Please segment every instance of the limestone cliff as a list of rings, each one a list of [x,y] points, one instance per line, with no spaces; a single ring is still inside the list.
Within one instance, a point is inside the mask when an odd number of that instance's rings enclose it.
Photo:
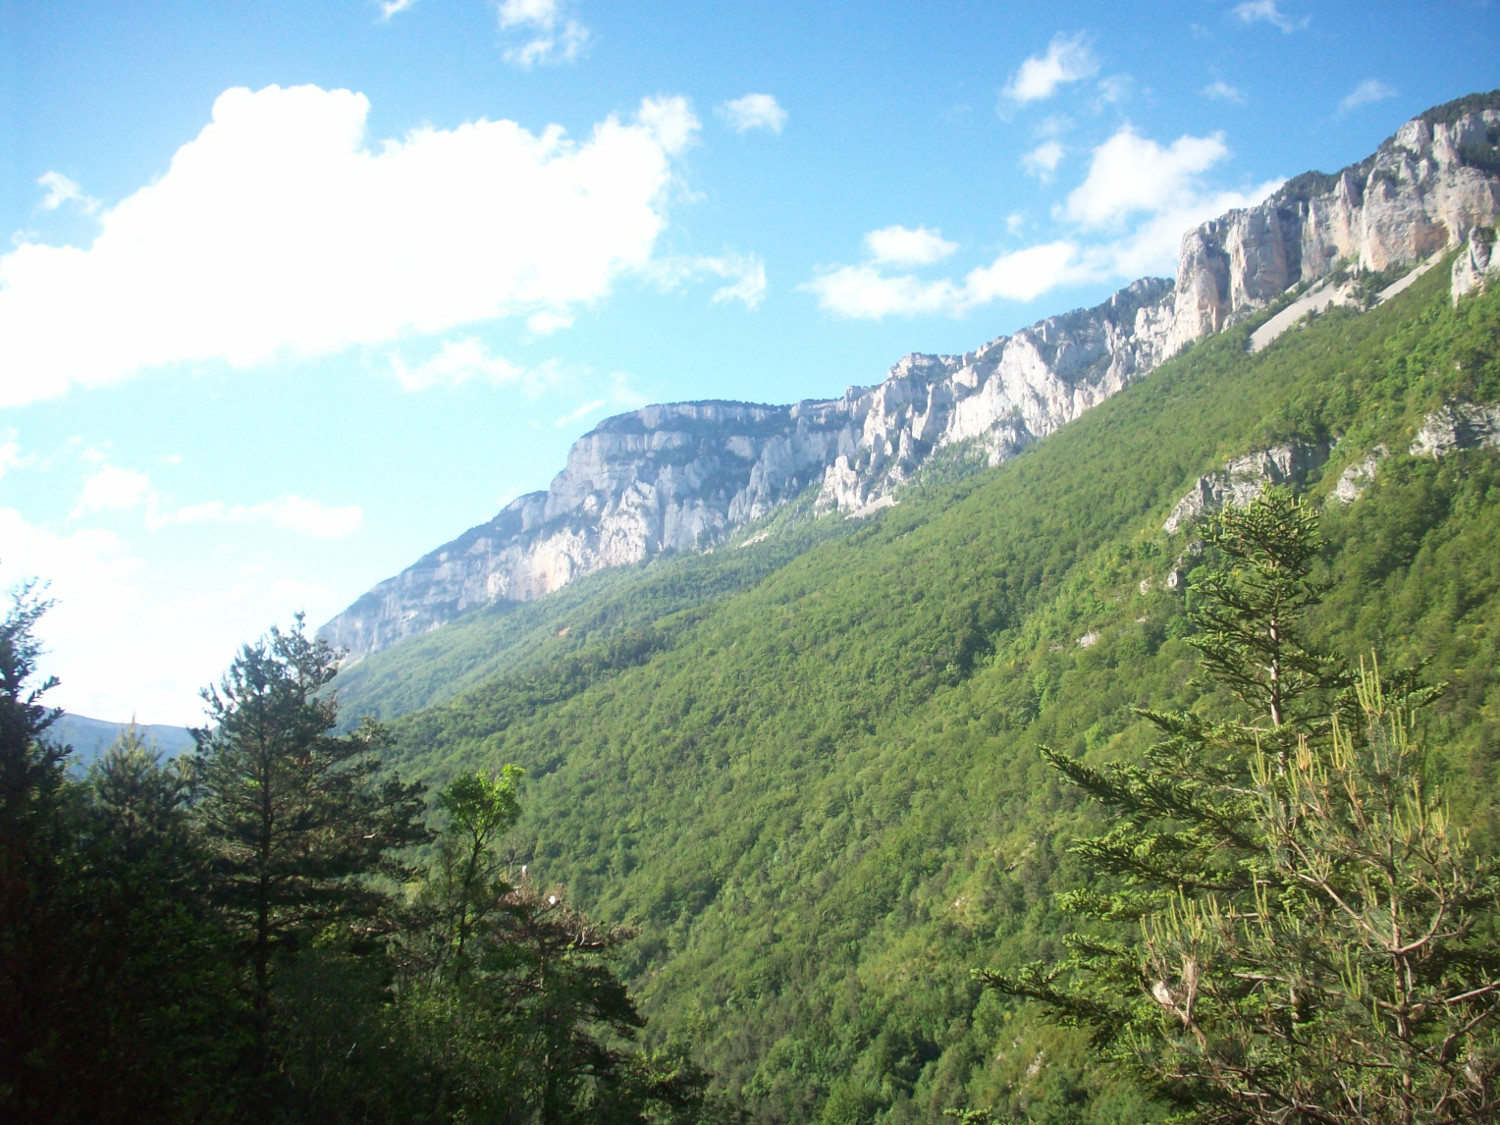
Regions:
[[[357,659],[498,599],[530,601],[585,575],[667,552],[705,550],[809,487],[817,487],[816,509],[862,515],[890,502],[894,491],[942,447],[969,440],[996,465],[1144,375],[1191,341],[1245,319],[1297,284],[1319,280],[1341,266],[1378,272],[1415,264],[1493,224],[1500,205],[1500,93],[1438,107],[1405,125],[1368,159],[1333,176],[1312,172],[1290,181],[1263,204],[1226,214],[1185,234],[1176,282],[1142,278],[1095,308],[1054,316],[960,356],[909,354],[876,386],[850,388],[841,398],[777,406],[722,402],[659,405],[607,420],[577,442],[548,490],[520,497],[498,514],[375,587],[319,631]],[[1487,243],[1470,254],[1477,275],[1491,266]]]
[[[1493,105],[1464,112],[1464,103],[1449,103],[1407,122],[1369,158],[1332,176],[1312,172],[1296,177],[1258,206],[1231,211],[1185,235],[1179,261],[1171,346],[1177,347],[1245,319],[1296,284],[1321,279],[1341,263],[1376,273],[1412,263],[1463,243],[1473,228],[1491,225],[1500,209],[1500,165],[1495,144],[1500,140],[1500,99],[1465,99],[1476,106]]]
[[[378,585],[321,629],[319,634],[359,658],[499,599],[527,601],[558,589],[583,575],[668,552],[702,550],[814,485],[817,510],[856,513],[882,501],[940,446],[975,438],[994,464],[1057,428],[1162,362],[1170,317],[1171,282],[1144,278],[1097,307],[1053,317],[962,356],[908,355],[876,387],[850,388],[841,398],[782,406],[703,402],[652,406],[607,420],[575,443],[549,490],[519,497],[498,514]]]

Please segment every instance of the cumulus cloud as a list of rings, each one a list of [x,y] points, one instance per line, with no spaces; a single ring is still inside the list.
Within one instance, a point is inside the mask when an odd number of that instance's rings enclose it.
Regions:
[[[54,211],[69,202],[76,203],[86,213],[92,215],[99,209],[99,201],[83,193],[79,184],[68,177],[55,171],[48,171],[38,178],[37,184],[45,189],[46,193],[40,204],[41,210]]]
[[[1229,155],[1221,134],[1198,137],[1184,135],[1167,147],[1139,135],[1127,124],[1093,152],[1086,180],[1067,197],[1066,217],[1087,227],[1099,227],[1115,224],[1132,213],[1143,211],[1160,212],[1172,209],[1197,193],[1198,176]]]
[[[536,135],[512,121],[473,121],[449,130],[427,127],[375,145],[367,137],[368,100],[355,92],[307,87],[229,90],[216,101],[211,124],[177,152],[165,174],[99,216],[100,231],[87,248],[25,242],[0,259],[0,407],[56,396],[72,385],[101,386],[161,365],[215,361],[246,369],[281,356],[314,356],[543,311],[559,317],[605,296],[624,274],[649,271],[675,173],[673,162],[700,128],[687,100],[674,97],[646,99],[631,122],[608,117],[580,141],[553,125]]]
[[[1293,19],[1281,11],[1276,0],[1246,0],[1234,7],[1231,11],[1242,22],[1246,24],[1265,22],[1287,34],[1305,27],[1309,21],[1307,17]]]
[[[866,233],[864,242],[873,262],[902,265],[924,265],[934,263],[952,254],[957,248],[957,244],[942,238],[940,231],[920,226],[914,229],[897,224]]]
[[[1223,101],[1239,104],[1244,104],[1245,98],[1239,89],[1221,80],[1217,80],[1202,89],[1202,94],[1210,100]]]
[[[1360,107],[1395,96],[1396,90],[1375,79],[1366,79],[1339,102],[1338,115],[1343,116]]]
[[[126,510],[142,505],[150,495],[151,485],[148,475],[142,473],[104,464],[86,480],[74,516],[106,510]]]
[[[500,31],[519,36],[524,40],[506,49],[505,58],[522,69],[529,69],[538,65],[554,65],[574,61],[586,48],[590,35],[588,29],[577,20],[564,14],[564,0],[502,0],[498,9]]]
[[[762,93],[751,93],[726,102],[719,107],[719,112],[732,129],[740,133],[759,128],[767,129],[775,134],[780,134],[787,119],[787,113],[773,95]]]
[[[357,504],[331,508],[316,500],[290,494],[271,501],[252,505],[230,504],[217,500],[183,507],[169,513],[155,515],[147,520],[154,529],[174,524],[261,524],[318,538],[344,538],[357,532],[362,522],[362,508]]]
[[[1005,89],[1005,95],[1014,101],[1023,104],[1046,99],[1052,96],[1059,86],[1093,76],[1100,68],[1083,33],[1069,37],[1059,34],[1053,38],[1045,54],[1026,58]]]
[[[1168,146],[1142,137],[1126,125],[1092,152],[1088,174],[1053,217],[1071,228],[1065,236],[1003,253],[959,278],[925,278],[880,268],[884,265],[905,264],[874,259],[861,264],[825,267],[801,287],[815,294],[821,307],[838,316],[871,320],[893,315],[959,315],[997,300],[1028,301],[1058,287],[1174,272],[1181,236],[1190,228],[1229,209],[1252,205],[1276,189],[1281,181],[1271,181],[1243,191],[1207,188],[1201,175],[1228,155],[1221,137],[1182,137]],[[1019,234],[1024,223],[1014,214],[1005,223],[1011,234]]]
[[[1065,152],[1063,145],[1055,140],[1047,140],[1022,156],[1021,161],[1023,169],[1026,173],[1046,182],[1050,181]]]

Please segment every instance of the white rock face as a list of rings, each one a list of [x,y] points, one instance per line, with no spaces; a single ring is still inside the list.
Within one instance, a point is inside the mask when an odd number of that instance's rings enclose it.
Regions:
[[[1244,507],[1259,494],[1264,485],[1300,485],[1311,472],[1326,462],[1332,446],[1325,443],[1309,444],[1289,443],[1230,459],[1222,470],[1199,477],[1192,489],[1181,498],[1163,525],[1163,530],[1171,533],[1207,514],[1229,507]]]
[[[775,406],[720,402],[659,405],[610,419],[576,442],[548,491],[519,497],[497,515],[376,586],[318,632],[356,659],[496,600],[533,600],[597,570],[634,563],[664,552],[704,550],[811,486],[818,486],[816,509],[866,517],[893,502],[892,494],[938,447],[975,438],[996,464],[1110,396],[1163,361],[1172,290],[1169,280],[1143,278],[1098,307],[1053,317],[962,356],[908,355],[875,388],[851,388],[839,399]]]
[[[1451,297],[1455,308],[1463,296],[1484,286],[1492,275],[1500,272],[1500,253],[1495,252],[1494,231],[1482,232],[1477,229],[1471,232],[1463,250],[1454,261],[1451,283]]]
[[[1380,463],[1390,453],[1385,445],[1377,445],[1360,461],[1350,465],[1345,469],[1330,496],[1330,501],[1347,504],[1356,501],[1374,480]]]
[[[358,658],[498,600],[531,601],[592,572],[669,552],[706,550],[811,486],[817,486],[816,510],[868,516],[893,502],[892,492],[944,446],[973,440],[992,464],[1000,463],[1153,370],[1186,344],[1253,314],[1292,285],[1324,277],[1341,259],[1375,271],[1423,259],[1493,222],[1500,209],[1499,174],[1500,110],[1484,110],[1447,123],[1412,120],[1367,160],[1332,177],[1313,173],[1290,182],[1265,204],[1227,214],[1184,235],[1177,282],[1142,278],[1095,308],[1054,316],[961,356],[908,355],[877,386],[849,389],[842,398],[780,406],[711,402],[659,405],[608,420],[577,442],[548,490],[520,497],[499,513],[371,590],[318,632]],[[1243,480],[1233,465],[1204,479],[1168,525],[1257,488],[1281,461],[1269,450]],[[1288,463],[1282,476],[1305,471]]]
[[[1463,403],[1453,403],[1426,416],[1423,427],[1417,432],[1409,449],[1410,455],[1439,458],[1462,450],[1500,446],[1500,404],[1485,406]]]
[[[1469,113],[1450,123],[1413,119],[1382,145],[1372,157],[1331,177],[1313,173],[1295,178],[1261,205],[1232,211],[1186,234],[1180,254],[1170,351],[1245,319],[1295,284],[1321,279],[1340,261],[1374,272],[1417,261],[1460,244],[1474,227],[1491,225],[1500,209],[1500,179],[1492,169],[1500,127],[1500,109]]]

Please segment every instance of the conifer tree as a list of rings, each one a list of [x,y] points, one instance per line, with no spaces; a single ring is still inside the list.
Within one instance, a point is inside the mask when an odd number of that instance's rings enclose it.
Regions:
[[[273,970],[277,956],[290,954],[332,925],[346,935],[379,927],[389,899],[372,877],[404,880],[409,873],[399,857],[401,849],[429,838],[423,823],[422,786],[381,777],[380,750],[387,744],[384,729],[368,721],[351,734],[336,735],[337,701],[327,689],[337,669],[338,656],[324,640],[307,637],[300,614],[291,632],[273,628],[268,638],[243,648],[219,686],[204,691],[212,726],[195,732],[198,744],[194,768],[199,797],[197,809],[210,853],[210,886],[246,968],[256,1039],[255,1073],[265,1071]]]
[[[1082,921],[1069,961],[1032,966],[1014,978],[980,972],[990,988],[1047,1002],[1066,1022],[1089,1028],[1105,1053],[1197,1121],[1237,1125],[1415,1125],[1492,1119],[1500,1109],[1500,953],[1495,940],[1500,882],[1493,865],[1474,859],[1427,780],[1422,749],[1412,734],[1412,708],[1434,697],[1401,677],[1382,679],[1373,663],[1357,676],[1304,641],[1300,621],[1320,593],[1307,577],[1320,542],[1310,513],[1286,494],[1271,493],[1214,521],[1208,537],[1223,565],[1194,581],[1205,684],[1227,686],[1251,711],[1216,723],[1191,714],[1148,714],[1167,736],[1140,763],[1094,768],[1044,749],[1060,772],[1111,811],[1116,827],[1075,847],[1108,887],[1064,896],[1063,905]]]

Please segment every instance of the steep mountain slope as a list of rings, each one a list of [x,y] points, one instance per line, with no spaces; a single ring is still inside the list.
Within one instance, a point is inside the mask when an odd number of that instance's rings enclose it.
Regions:
[[[595,643],[586,636],[565,660],[543,658],[397,722],[397,763],[436,782],[460,769],[520,762],[529,772],[516,847],[539,879],[561,882],[585,908],[640,929],[628,966],[656,1034],[687,1045],[767,1121],[932,1121],[943,1107],[972,1100],[1025,1110],[1037,1121],[1140,1122],[1152,1112],[1094,1068],[1079,1039],[1041,1024],[1032,1009],[977,995],[967,970],[1056,954],[1063,927],[1051,894],[1083,879],[1066,846],[1091,815],[1039,762],[1038,742],[1101,758],[1135,753],[1148,735],[1135,706],[1225,706],[1191,686],[1179,576],[1195,565],[1190,525],[1169,534],[1162,523],[1199,479],[1250,453],[1293,443],[1331,447],[1326,463],[1306,467],[1303,484],[1323,500],[1353,467],[1370,465],[1356,499],[1327,507],[1329,596],[1314,626],[1323,639],[1352,655],[1376,645],[1386,661],[1430,660],[1429,676],[1453,685],[1428,722],[1457,812],[1491,848],[1500,838],[1496,783],[1500,752],[1500,454],[1481,439],[1433,453],[1418,437],[1441,432],[1441,410],[1500,401],[1500,286],[1452,305],[1447,268],[1435,269],[1371,313],[1334,308],[1255,354],[1246,345],[1257,318],[1213,336],[997,469],[923,491],[733,592]]]
[[[701,551],[813,487],[818,511],[867,512],[886,502],[932,458],[960,443],[977,444],[994,466],[1140,378],[1187,345],[1244,320],[1293,289],[1359,271],[1389,280],[1438,252],[1457,247],[1500,214],[1500,95],[1489,93],[1435,108],[1408,123],[1367,159],[1332,176],[1312,172],[1296,178],[1263,203],[1216,219],[1185,235],[1176,282],[1142,278],[1095,308],[1052,317],[961,356],[909,355],[875,387],[850,388],[841,399],[776,406],[718,402],[661,405],[609,419],[576,443],[548,492],[520,497],[495,516],[375,587],[319,631],[357,660],[483,606],[539,598],[589,574],[670,552]],[[1463,261],[1465,277],[1489,266],[1488,243],[1480,239]],[[1321,306],[1359,300],[1358,284],[1329,290]]]

